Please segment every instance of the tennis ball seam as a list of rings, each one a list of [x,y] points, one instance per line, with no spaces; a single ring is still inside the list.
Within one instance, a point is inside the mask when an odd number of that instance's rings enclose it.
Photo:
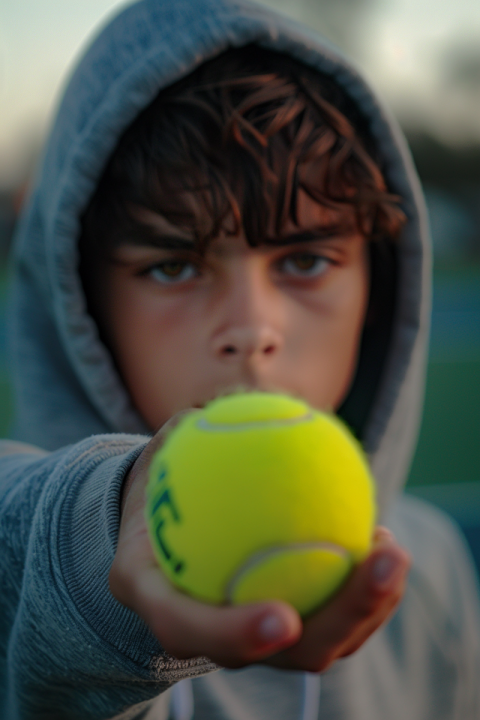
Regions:
[[[312,422],[315,418],[314,413],[309,412],[299,417],[278,419],[252,421],[233,423],[212,423],[203,417],[197,420],[196,425],[198,429],[210,432],[235,432],[253,430],[258,430],[268,428],[274,429],[279,427],[290,426],[306,422]]]
[[[337,544],[326,541],[327,542],[310,542],[290,543],[283,545],[261,550],[249,556],[247,560],[239,567],[235,571],[226,586],[225,593],[225,601],[231,603],[234,599],[235,588],[242,580],[247,575],[257,566],[276,556],[288,552],[297,552],[315,550],[325,550],[350,561],[353,566],[354,561],[352,554],[345,548]]]

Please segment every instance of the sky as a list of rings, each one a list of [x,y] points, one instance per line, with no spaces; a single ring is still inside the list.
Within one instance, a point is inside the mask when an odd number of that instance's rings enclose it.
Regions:
[[[480,2],[476,0],[262,0],[268,5],[325,33],[347,50],[405,125],[426,128],[446,142],[457,143],[480,142]],[[20,179],[45,134],[59,94],[73,63],[94,29],[99,27],[114,11],[126,4],[117,0],[0,0],[0,188]]]
[[[401,119],[427,127],[447,141],[461,143],[480,140],[480,2],[476,0],[397,0],[391,4],[383,2],[383,9],[372,14],[370,28],[374,41],[369,48],[364,38],[362,63],[377,88],[385,96]]]

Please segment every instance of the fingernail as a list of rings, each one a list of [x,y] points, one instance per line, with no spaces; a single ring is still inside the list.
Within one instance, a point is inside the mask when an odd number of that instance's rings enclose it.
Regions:
[[[386,586],[391,582],[400,564],[398,557],[388,553],[382,553],[376,560],[373,566],[372,574],[375,585],[380,586],[378,587]]]
[[[386,527],[381,526],[376,529],[373,540],[377,543],[384,541],[393,542],[395,538],[392,532]]]
[[[283,618],[277,615],[268,615],[263,618],[259,625],[258,629],[259,635],[264,641],[273,642],[279,641],[285,638],[289,635],[290,629],[289,627]]]

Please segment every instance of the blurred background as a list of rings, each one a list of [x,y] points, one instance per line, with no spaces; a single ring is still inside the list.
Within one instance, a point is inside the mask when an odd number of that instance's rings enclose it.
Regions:
[[[406,132],[425,191],[430,214],[435,260],[433,317],[425,410],[420,438],[408,485],[408,491],[429,499],[448,510],[462,526],[480,569],[480,3],[476,0],[263,0],[264,3],[328,36],[350,56],[395,113]],[[11,407],[5,351],[5,295],[7,279],[7,259],[14,225],[61,89],[77,56],[95,27],[124,4],[114,0],[2,0],[0,7],[0,436],[7,434]]]

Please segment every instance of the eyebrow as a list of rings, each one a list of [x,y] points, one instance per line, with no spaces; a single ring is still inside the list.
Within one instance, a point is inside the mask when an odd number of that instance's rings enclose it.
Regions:
[[[132,240],[124,242],[123,244],[144,247],[152,247],[160,249],[173,250],[190,250],[195,249],[196,242],[190,238],[166,234],[164,235],[152,235],[147,237],[143,237],[139,240]]]
[[[324,225],[305,231],[305,230],[281,236],[267,237],[258,244],[258,247],[279,247],[298,244],[317,242],[334,238],[341,240],[346,239],[351,233],[352,228],[347,225],[343,225],[337,224]],[[157,249],[166,250],[192,251],[198,250],[197,244],[193,238],[183,237],[178,235],[160,234],[143,236],[134,240],[128,240],[121,244],[139,247],[152,247]]]

